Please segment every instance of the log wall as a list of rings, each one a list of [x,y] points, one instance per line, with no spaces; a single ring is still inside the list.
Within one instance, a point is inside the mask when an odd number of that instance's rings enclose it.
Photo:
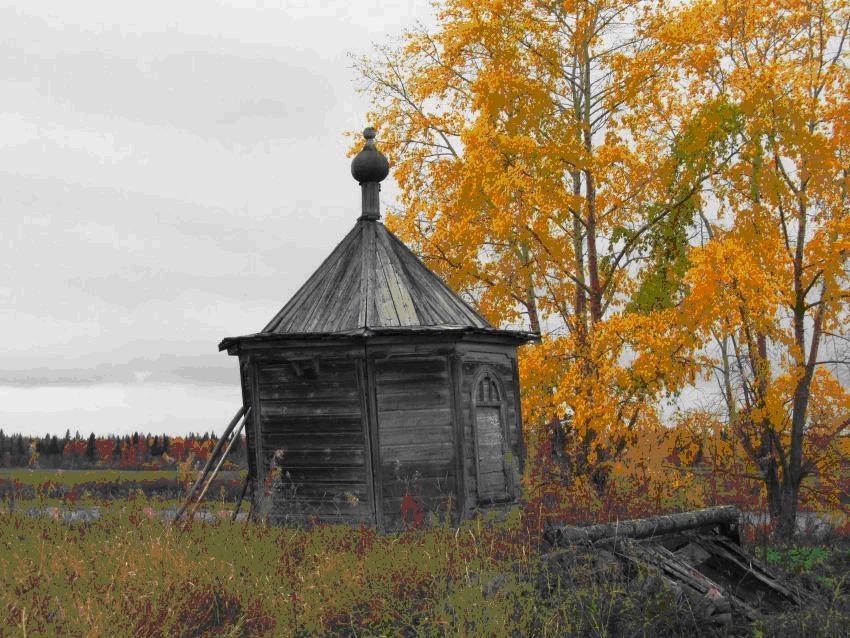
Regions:
[[[321,357],[299,357],[295,355],[258,361],[255,368],[259,434],[261,442],[262,481],[273,494],[268,514],[272,521],[302,523],[314,518],[326,522],[373,522],[373,517],[371,483],[368,473],[368,448],[364,417],[361,366],[357,359],[344,353],[325,352]],[[276,450],[281,450],[282,461],[277,478],[268,478]]]
[[[446,354],[423,354],[385,350],[371,354],[369,363],[374,383],[377,430],[377,445],[373,446],[381,451],[375,474],[379,477],[382,520],[384,527],[391,529],[404,526],[402,506],[407,495],[414,499],[421,516],[446,515],[450,499],[454,505],[454,516],[457,517],[457,497],[455,436],[450,361]],[[409,509],[406,514],[407,523],[411,523],[415,512]]]
[[[398,529],[411,521],[412,511],[402,512],[408,494],[427,523],[437,514],[441,520],[449,513],[454,522],[497,504],[479,497],[476,455],[474,389],[481,372],[486,369],[498,380],[505,439],[516,470],[520,470],[524,452],[521,434],[515,346],[492,343],[469,343],[450,339],[420,340],[397,338],[376,342],[329,345],[302,343],[297,346],[240,352],[244,401],[254,410],[247,428],[250,472],[257,488],[253,499],[255,510],[275,522],[300,524],[314,520],[325,522],[374,523],[385,529]],[[280,477],[271,483],[272,460],[276,450],[282,450]],[[516,471],[508,481],[508,500],[514,501],[520,496]],[[262,498],[272,486],[273,499]]]

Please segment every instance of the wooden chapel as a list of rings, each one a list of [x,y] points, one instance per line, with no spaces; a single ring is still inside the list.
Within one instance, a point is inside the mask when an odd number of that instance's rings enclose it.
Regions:
[[[308,280],[259,333],[224,339],[218,348],[239,357],[249,461],[252,513],[263,505],[270,521],[280,523],[338,522],[375,524],[381,529],[400,528],[408,515],[450,514],[454,523],[480,510],[514,504],[520,495],[518,480],[524,458],[517,365],[517,346],[538,338],[536,334],[494,328],[423,263],[380,222],[379,184],[389,173],[388,159],[374,147],[375,130],[364,130],[365,145],[352,162],[351,171],[362,190],[362,211],[354,226]]]

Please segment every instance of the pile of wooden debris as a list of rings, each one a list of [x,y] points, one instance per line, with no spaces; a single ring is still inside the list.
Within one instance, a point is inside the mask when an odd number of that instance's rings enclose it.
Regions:
[[[761,563],[744,552],[741,547],[738,527],[740,512],[736,507],[718,507],[676,514],[580,527],[558,526],[548,528],[543,537],[555,548],[572,548],[578,545],[590,546],[595,551],[614,557],[628,569],[644,569],[678,593],[687,597],[696,614],[706,621],[726,625],[732,623],[734,615],[752,621],[766,614],[776,613],[795,605],[805,604],[808,594],[795,590]],[[552,558],[557,561],[557,549]]]

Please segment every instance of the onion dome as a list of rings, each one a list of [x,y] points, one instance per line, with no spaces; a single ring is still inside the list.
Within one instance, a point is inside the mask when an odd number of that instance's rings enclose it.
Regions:
[[[352,175],[361,185],[366,183],[373,182],[377,183],[386,178],[389,172],[389,163],[387,159],[375,146],[375,141],[376,131],[373,127],[368,127],[363,131],[363,135],[366,141],[362,150],[356,155],[351,164],[351,171]]]

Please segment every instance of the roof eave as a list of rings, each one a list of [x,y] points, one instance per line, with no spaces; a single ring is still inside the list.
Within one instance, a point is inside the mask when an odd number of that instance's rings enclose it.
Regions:
[[[355,340],[367,339],[371,337],[409,335],[407,336],[485,336],[496,337],[511,341],[518,345],[541,340],[540,334],[525,331],[490,328],[479,328],[467,326],[399,326],[395,327],[365,328],[329,333],[306,333],[302,332],[284,333],[271,333],[263,332],[223,339],[219,345],[219,352],[226,349],[230,354],[234,354],[241,343],[300,341]]]

